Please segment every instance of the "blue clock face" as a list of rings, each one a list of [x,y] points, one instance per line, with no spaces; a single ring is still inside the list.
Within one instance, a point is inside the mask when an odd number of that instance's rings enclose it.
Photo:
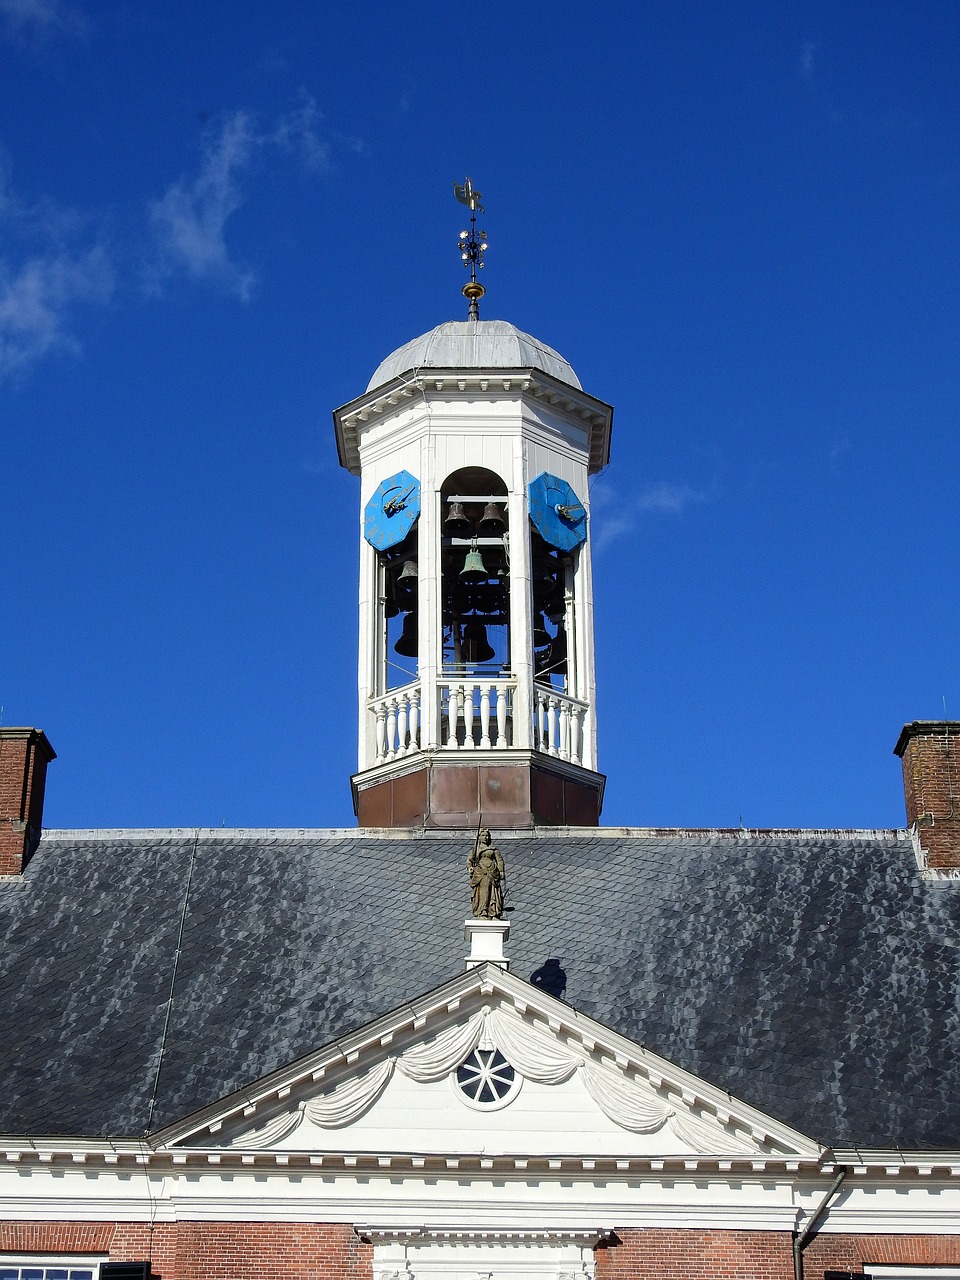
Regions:
[[[408,535],[419,515],[421,496],[419,481],[408,472],[404,470],[384,480],[378,487],[366,505],[364,513],[364,537],[377,551],[383,551],[401,542]]]
[[[544,471],[529,484],[529,513],[534,526],[548,545],[567,552],[572,551],[585,542],[587,534],[587,517],[585,508],[569,484],[563,480]]]

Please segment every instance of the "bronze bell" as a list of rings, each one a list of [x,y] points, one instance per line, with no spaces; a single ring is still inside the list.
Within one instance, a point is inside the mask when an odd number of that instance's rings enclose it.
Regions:
[[[409,612],[404,617],[401,633],[394,647],[396,653],[405,657],[416,657],[418,653],[418,628],[417,613]]]
[[[470,618],[464,625],[462,634],[461,651],[463,661],[468,664],[477,664],[489,662],[495,655],[495,651],[488,641],[485,624],[477,618]]]
[[[446,536],[455,537],[465,537],[470,535],[471,525],[465,514],[463,504],[458,502],[450,502],[449,510],[443,522],[443,531]]]
[[[418,584],[418,565],[416,561],[409,560],[404,562],[401,571],[396,580],[395,589],[395,597],[399,603],[411,600],[415,594]]]
[[[547,651],[548,657],[548,667],[551,673],[564,677],[567,673],[567,637],[566,632],[561,626],[556,636],[550,643]]]
[[[499,504],[492,502],[486,505],[477,527],[480,534],[491,536],[500,536],[506,527],[505,520]]]
[[[464,565],[460,572],[459,577],[468,582],[477,582],[486,581],[489,575],[483,561],[482,556],[475,542],[466,556]]]
[[[545,628],[542,615],[539,615],[539,620],[535,622],[533,630],[533,645],[534,649],[540,649],[551,643],[551,637]]]

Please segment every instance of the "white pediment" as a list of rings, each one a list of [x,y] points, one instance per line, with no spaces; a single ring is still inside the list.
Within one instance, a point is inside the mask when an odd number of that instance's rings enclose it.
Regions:
[[[512,1158],[708,1158],[758,1161],[815,1158],[820,1149],[809,1139],[603,1027],[519,979],[489,964],[463,975],[432,994],[371,1025],[160,1135],[162,1145],[244,1152],[364,1154]]]

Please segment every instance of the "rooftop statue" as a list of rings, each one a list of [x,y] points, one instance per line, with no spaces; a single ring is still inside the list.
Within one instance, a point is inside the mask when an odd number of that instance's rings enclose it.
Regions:
[[[506,882],[504,860],[498,849],[492,845],[489,829],[481,829],[478,833],[474,848],[468,856],[467,863],[472,897],[472,916],[481,919],[502,919]]]

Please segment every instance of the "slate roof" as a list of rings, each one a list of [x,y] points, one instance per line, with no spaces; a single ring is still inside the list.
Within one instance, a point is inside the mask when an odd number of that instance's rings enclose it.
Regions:
[[[470,837],[461,833],[251,832],[47,833],[23,877],[0,880],[0,1133],[131,1137],[159,1128],[437,986],[464,968],[462,925],[468,906],[463,864]],[[507,862],[512,931],[508,947],[512,973],[539,983],[580,1010],[823,1143],[842,1146],[960,1148],[960,884],[921,881],[906,833],[644,833],[542,831],[494,834]],[[185,896],[188,900],[162,1067],[153,1097]]]

